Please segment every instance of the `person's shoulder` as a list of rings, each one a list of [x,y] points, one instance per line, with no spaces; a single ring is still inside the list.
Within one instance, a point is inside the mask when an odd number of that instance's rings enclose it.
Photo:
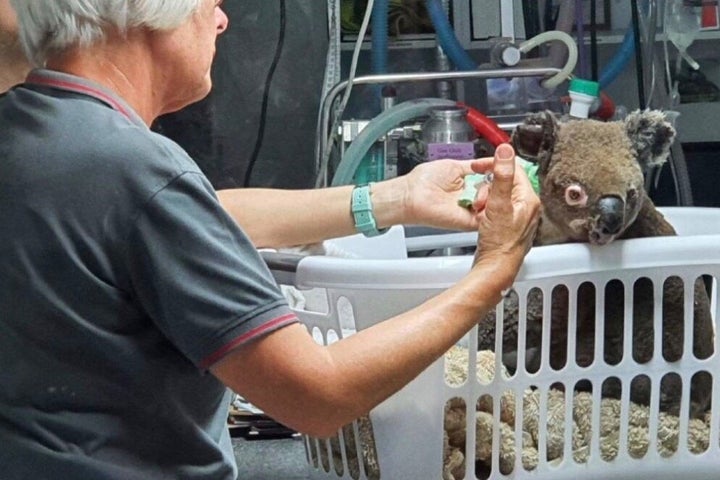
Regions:
[[[119,128],[112,137],[112,141],[102,154],[104,166],[98,168],[107,168],[110,174],[114,175],[127,186],[133,185],[137,188],[146,190],[146,194],[161,190],[181,176],[187,175],[205,177],[198,166],[192,159],[178,144],[164,136],[142,127],[129,125],[124,128]]]
[[[198,166],[181,147],[169,139],[152,131],[128,105],[117,101],[115,107],[94,97],[74,92],[45,92],[36,88],[20,89],[16,102],[21,110],[44,125],[50,135],[64,138],[66,141],[56,147],[59,151],[71,153],[114,169],[121,169],[126,166],[137,172],[147,169],[198,172]]]
[[[97,156],[94,163],[100,163],[99,168],[107,168],[109,174],[118,174],[123,177],[144,183],[164,184],[183,174],[202,174],[201,170],[185,150],[173,141],[142,126],[128,125],[116,130],[104,140],[104,144],[101,148],[95,149]]]
[[[132,154],[142,165],[153,168],[161,167],[178,173],[185,172],[199,173],[200,169],[194,161],[182,147],[172,140],[147,128],[136,126],[129,126],[120,130],[118,149],[119,148],[132,152]]]

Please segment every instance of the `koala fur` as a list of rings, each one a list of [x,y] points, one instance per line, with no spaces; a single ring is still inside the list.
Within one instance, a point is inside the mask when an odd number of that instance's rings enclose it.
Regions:
[[[558,121],[551,111],[531,114],[513,133],[512,141],[518,155],[538,164],[542,213],[534,244],[538,246],[574,242],[604,245],[618,239],[676,235],[675,231],[656,208],[644,190],[644,171],[665,161],[676,133],[660,111],[635,111],[623,121],[603,122],[592,120]],[[683,353],[683,285],[681,279],[671,277],[663,285],[663,332],[653,332],[653,285],[648,279],[641,279],[632,286],[634,293],[632,340],[634,361],[643,363],[660,354],[669,362],[678,361]],[[603,351],[605,362],[613,366],[623,359],[624,296],[629,294],[618,280],[597,289],[605,288],[605,326]],[[595,325],[595,289],[590,283],[581,285],[577,293],[577,344],[575,362],[582,366],[588,366],[593,360]],[[568,303],[568,291],[564,286],[552,292],[550,363],[555,370],[566,366]],[[694,327],[693,354],[700,359],[708,358],[713,352],[713,330],[709,299],[703,282],[700,278],[694,286]],[[526,369],[533,372],[539,368],[542,313],[542,300],[539,291],[532,290],[528,296]],[[503,359],[510,370],[516,369],[514,354],[517,349],[517,295],[512,291],[505,299]],[[678,376],[668,376],[662,382],[660,394],[660,410],[678,415],[682,383]],[[708,374],[694,377],[691,394],[691,415],[697,416],[705,412],[709,404],[712,380]],[[480,324],[480,349],[495,349],[495,315],[493,311]],[[631,400],[646,405],[650,402],[650,383],[646,376],[631,385]],[[621,391],[620,383],[604,382],[602,396],[619,398]],[[662,335],[662,352],[654,352],[654,334]]]

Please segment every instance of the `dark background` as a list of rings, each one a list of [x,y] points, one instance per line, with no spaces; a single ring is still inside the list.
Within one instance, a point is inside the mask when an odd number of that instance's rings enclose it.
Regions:
[[[280,2],[272,0],[243,0],[226,2],[222,5],[230,20],[228,29],[218,40],[216,57],[212,73],[214,85],[212,93],[204,100],[181,111],[158,119],[154,128],[180,143],[196,161],[216,188],[242,186],[258,136],[263,95],[267,94],[267,111],[261,147],[258,152],[249,185],[298,188],[313,186],[313,177],[315,128],[323,78],[327,45],[327,19],[325,2],[314,0],[292,0],[286,2],[285,33],[281,51],[269,89],[265,89],[266,78],[274,59],[280,31]]]

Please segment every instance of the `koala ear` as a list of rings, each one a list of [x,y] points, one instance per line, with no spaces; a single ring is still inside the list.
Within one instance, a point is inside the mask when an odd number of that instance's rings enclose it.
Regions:
[[[527,160],[538,164],[540,168],[541,173],[547,171],[548,163],[553,151],[557,138],[557,133],[558,123],[553,113],[549,111],[545,111],[528,115],[523,122],[517,126],[512,135],[511,140],[513,146],[517,154]]]
[[[676,132],[672,125],[667,121],[664,113],[658,110],[636,110],[628,115],[624,121],[627,134],[636,153],[638,162],[644,170],[650,167],[660,165],[667,159],[671,146],[675,138]]]

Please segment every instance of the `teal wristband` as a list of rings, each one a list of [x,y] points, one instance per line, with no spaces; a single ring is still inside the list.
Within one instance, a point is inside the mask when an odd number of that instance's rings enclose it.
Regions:
[[[356,230],[367,237],[373,237],[381,234],[387,231],[387,229],[378,230],[375,218],[374,218],[370,196],[370,185],[361,185],[355,187],[352,192],[351,209],[353,216]]]

